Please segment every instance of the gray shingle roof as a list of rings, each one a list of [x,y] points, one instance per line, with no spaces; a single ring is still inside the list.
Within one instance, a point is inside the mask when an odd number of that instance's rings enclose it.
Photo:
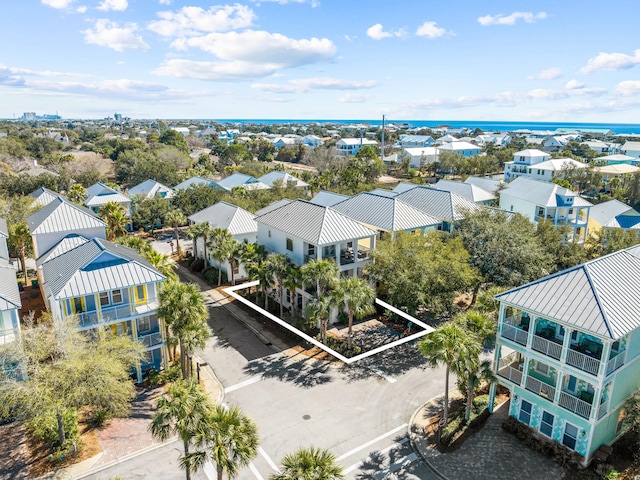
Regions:
[[[55,199],[35,213],[26,218],[32,235],[67,231],[72,232],[76,232],[80,230],[98,228],[106,228],[106,224],[89,210],[78,206],[68,201],[61,197],[56,197]]]
[[[520,287],[508,291],[496,296],[498,300],[513,306],[530,311],[540,316],[555,320],[602,337],[616,340],[640,326],[640,295],[640,246],[634,246],[557,273]]]
[[[256,218],[258,223],[281,231],[297,237],[310,244],[317,245],[326,245],[348,240],[367,237],[376,235],[375,231],[366,227],[360,223],[330,208],[318,205],[302,200],[297,200]]]
[[[0,265],[0,312],[3,311],[13,309],[21,309],[21,302],[15,270],[2,262]]]
[[[165,277],[156,270],[133,249],[100,239],[92,239],[54,258],[42,265],[43,285],[47,296],[53,295],[57,299],[77,297],[116,289],[132,287],[138,285],[163,281]]]
[[[369,192],[363,192],[335,205],[331,208],[346,215],[351,218],[367,225],[381,230],[393,232],[416,229],[441,224],[440,220],[421,211],[397,198],[374,194]]]
[[[430,215],[447,222],[452,223],[463,218],[467,211],[475,211],[480,207],[474,203],[454,193],[423,186],[414,186],[414,188],[405,191],[395,197]]]
[[[225,202],[219,202],[188,217],[188,219],[194,223],[208,222],[212,228],[219,227],[227,230],[233,235],[240,235],[252,233],[257,233],[257,225],[254,215],[239,207]]]

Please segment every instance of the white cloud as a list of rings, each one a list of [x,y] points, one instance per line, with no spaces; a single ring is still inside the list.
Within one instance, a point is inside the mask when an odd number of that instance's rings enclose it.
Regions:
[[[418,36],[424,36],[431,39],[442,37],[446,34],[453,35],[453,32],[447,32],[446,28],[437,27],[436,22],[430,21],[425,22],[417,29],[416,34]]]
[[[587,65],[581,68],[580,73],[591,73],[596,71],[605,70],[612,71],[631,68],[640,62],[640,49],[636,49],[633,55],[631,55],[620,53],[608,53],[600,52],[596,57],[589,59]]]
[[[628,81],[623,81],[618,84],[614,92],[615,94],[623,96],[631,96],[640,93],[640,81],[636,80],[626,80]]]
[[[251,85],[254,89],[276,93],[299,93],[311,90],[346,90],[369,89],[377,86],[379,82],[374,80],[364,81],[357,81],[329,78],[308,78],[306,79],[297,79],[291,80],[286,84],[270,84],[258,83]]]
[[[103,0],[97,8],[99,10],[107,11],[111,10],[118,11],[123,11],[127,9],[128,5],[128,0]]]
[[[288,68],[331,60],[336,55],[336,46],[327,38],[293,39],[280,34],[263,31],[246,30],[242,32],[213,33],[203,36],[179,39],[173,42],[172,46],[180,50],[195,47],[212,54],[223,60],[248,62],[258,65],[277,65],[281,68]]]
[[[565,89],[570,90],[583,89],[585,85],[577,80],[573,79],[571,79],[566,83],[565,88]]]
[[[308,3],[314,8],[320,5],[320,2],[317,0],[252,0],[255,2],[259,2],[261,3],[266,2],[270,2],[277,3],[281,5],[284,5],[292,3],[296,3],[301,4]]]
[[[500,25],[514,25],[518,20],[522,20],[526,23],[534,23],[535,21],[547,18],[547,12],[541,12],[537,13],[529,12],[521,12],[517,11],[507,16],[502,14],[494,15],[488,15],[480,17],[476,20],[483,26]]]
[[[340,103],[363,103],[372,98],[372,96],[370,95],[364,95],[349,93],[343,95],[339,100]]]
[[[539,72],[535,75],[527,77],[529,79],[533,79],[552,80],[561,77],[564,73],[561,68],[554,67],[552,68],[546,69]]]
[[[75,0],[41,0],[42,4],[43,4],[50,7],[58,9],[65,9],[69,7]]]
[[[148,28],[153,31],[165,37],[178,37],[194,35],[201,33],[221,32],[250,27],[255,19],[255,15],[252,9],[244,5],[237,4],[233,5],[213,6],[206,10],[200,7],[187,6],[175,12],[165,11],[156,13],[160,19],[149,23]]]
[[[159,3],[162,5],[169,5],[171,4],[171,0],[159,0]]]
[[[76,8],[76,12],[79,13],[86,13],[86,12],[88,8],[87,6],[80,6]]]
[[[167,76],[181,78],[190,78],[203,80],[224,81],[238,80],[265,77],[277,71],[282,66],[274,64],[258,64],[242,61],[220,62],[194,61],[186,59],[169,59],[151,73],[161,76]]]
[[[388,32],[384,31],[382,24],[378,23],[370,27],[366,30],[366,34],[371,38],[376,40],[380,40],[385,38],[396,37],[402,37],[406,36],[406,32],[404,29],[400,29],[393,32]]]
[[[149,47],[140,36],[135,33],[138,29],[137,23],[128,23],[121,26],[117,22],[112,22],[106,19],[98,19],[93,28],[80,32],[85,35],[85,43],[92,44],[110,48],[117,51],[123,51],[129,49],[149,50]]]

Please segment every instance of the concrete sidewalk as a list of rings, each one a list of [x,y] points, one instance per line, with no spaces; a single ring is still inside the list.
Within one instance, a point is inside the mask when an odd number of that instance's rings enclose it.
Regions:
[[[425,430],[431,418],[440,412],[442,397],[437,397],[418,408],[412,417],[408,428],[413,449],[440,480],[520,480],[524,478],[532,480],[562,479],[565,472],[552,460],[528,448],[513,436],[502,430],[502,424],[508,415],[509,400],[498,406],[479,431],[465,441],[459,449],[450,453],[441,453],[427,444]]]

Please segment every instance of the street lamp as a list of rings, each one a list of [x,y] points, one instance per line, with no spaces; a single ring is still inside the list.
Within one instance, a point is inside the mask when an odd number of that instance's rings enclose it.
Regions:
[[[201,363],[197,362],[196,361],[196,365],[197,377],[198,383],[200,383],[200,368],[203,367],[210,365],[206,362]]]

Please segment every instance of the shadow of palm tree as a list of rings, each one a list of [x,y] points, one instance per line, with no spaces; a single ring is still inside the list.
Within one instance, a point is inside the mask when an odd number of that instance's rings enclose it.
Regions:
[[[415,479],[415,476],[407,476],[408,468],[409,464],[404,467],[405,459],[412,451],[406,440],[402,444],[396,445],[386,452],[373,451],[369,455],[366,460],[363,461],[355,478],[359,480],[367,480],[406,479],[410,478]],[[406,437],[399,436],[393,440],[399,442]]]
[[[264,378],[274,378],[285,382],[289,382],[303,388],[309,388],[332,381],[332,377],[327,373],[329,369],[329,363],[322,361],[314,361],[306,357],[296,360],[281,356],[275,357],[272,356],[259,359],[250,362],[244,369],[245,373],[252,375],[260,375]]]

